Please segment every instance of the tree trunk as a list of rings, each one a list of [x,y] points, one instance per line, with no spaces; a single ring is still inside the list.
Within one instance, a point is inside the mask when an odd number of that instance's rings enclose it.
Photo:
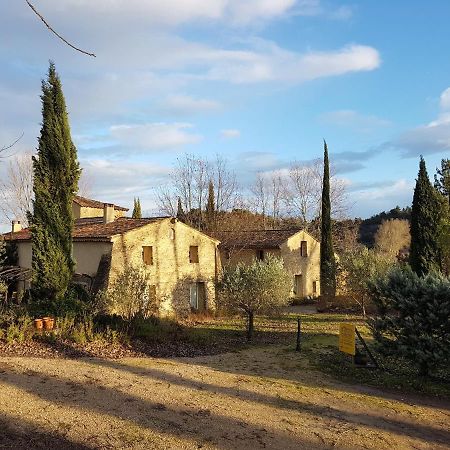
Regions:
[[[253,333],[254,327],[254,315],[253,311],[248,313],[248,321],[247,336],[247,340],[250,341],[252,340]]]

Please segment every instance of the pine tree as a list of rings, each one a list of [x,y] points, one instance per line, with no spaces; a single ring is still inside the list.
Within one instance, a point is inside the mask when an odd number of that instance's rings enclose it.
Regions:
[[[137,199],[135,197],[134,201],[134,205],[132,214],[132,218],[136,219],[140,219],[142,218],[142,214],[140,202],[139,196]]]
[[[206,221],[207,227],[209,231],[214,230],[215,226],[216,213],[215,206],[215,200],[214,185],[212,181],[213,180],[210,180],[208,188],[208,196],[206,210]]]
[[[441,218],[442,205],[437,193],[431,184],[428,176],[424,159],[421,156],[419,167],[419,171],[414,192],[411,217],[411,238],[410,263],[412,270],[420,276],[424,276],[430,272],[439,270],[440,266],[440,256],[439,233]]]
[[[78,182],[81,172],[77,159],[77,151],[72,141],[67,112],[60,79],[56,72],[54,64],[50,63],[47,79],[42,81],[42,122],[37,157],[33,157],[34,185],[33,213],[29,218],[31,224],[32,244],[33,294],[38,298],[52,301],[60,298],[66,291],[73,275],[74,265],[72,258],[72,232],[73,226],[72,201],[78,189]]]
[[[449,205],[450,203],[450,159],[441,159],[441,167],[437,168],[437,172],[434,177],[435,183],[435,187],[441,194],[447,198]]]
[[[180,196],[179,198],[178,196],[177,212],[176,216],[179,221],[185,222],[186,220],[185,212],[184,212],[181,200]]]
[[[321,223],[321,236],[320,259],[321,294],[325,300],[335,296],[336,288],[336,265],[332,240],[331,210],[330,191],[330,177],[328,151],[326,142],[324,139],[324,172],[323,177],[322,200]]]

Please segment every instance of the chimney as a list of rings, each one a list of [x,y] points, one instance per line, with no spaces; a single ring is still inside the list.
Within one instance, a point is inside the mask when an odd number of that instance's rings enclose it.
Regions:
[[[18,232],[22,230],[22,226],[20,221],[14,220],[12,222],[12,231],[13,233]]]
[[[114,204],[112,204],[104,203],[103,213],[104,211],[103,218],[103,223],[110,223],[114,221],[115,219],[115,217]]]

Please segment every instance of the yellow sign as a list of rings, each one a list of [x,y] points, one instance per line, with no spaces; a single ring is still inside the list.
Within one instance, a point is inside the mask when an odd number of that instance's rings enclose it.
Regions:
[[[355,354],[355,324],[341,323],[339,326],[339,350],[346,353],[350,354],[354,356]]]

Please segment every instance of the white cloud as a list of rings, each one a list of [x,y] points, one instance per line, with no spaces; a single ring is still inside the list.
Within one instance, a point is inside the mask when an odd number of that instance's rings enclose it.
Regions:
[[[133,197],[140,197],[142,205],[146,209],[152,209],[156,206],[153,202],[154,193],[153,190],[166,181],[171,171],[170,167],[148,162],[136,161],[120,161],[120,162],[103,159],[83,159],[81,163],[82,168],[88,179],[93,181],[91,197],[104,201],[112,202],[125,207],[131,207],[131,202]]]
[[[356,190],[352,191],[352,198],[355,202],[354,209],[357,209],[360,216],[363,217],[367,217],[377,212],[389,210],[395,205],[406,206],[411,204],[414,185],[413,181],[408,181],[404,179],[400,179],[391,183],[385,182],[382,186],[376,187],[368,186],[368,189]]]
[[[147,0],[97,0],[93,2],[89,0],[67,0],[63,2],[58,2],[56,9],[51,0],[41,0],[40,8],[51,8],[62,14],[69,12],[74,15],[90,13],[95,15],[123,20],[132,17],[137,17],[149,24],[160,26],[176,26],[191,22],[213,20],[227,22],[233,25],[246,25],[254,21],[267,20],[279,17],[287,13],[295,6],[300,13],[307,12],[313,8],[317,11],[318,0],[165,0],[160,2]]]
[[[188,115],[197,113],[217,111],[221,108],[221,104],[217,101],[206,99],[200,99],[196,98],[186,95],[170,95],[164,103],[163,108],[165,111],[179,115]]]
[[[389,121],[378,117],[374,115],[366,115],[353,110],[338,110],[326,113],[321,116],[321,119],[325,122],[334,125],[344,127],[349,127],[364,132],[369,132],[376,128],[388,126],[391,124]]]
[[[194,127],[190,124],[184,123],[148,123],[146,124],[129,124],[115,125],[110,128],[111,136],[117,140],[121,145],[130,149],[158,150],[176,148],[191,144],[199,143],[202,139],[202,135],[190,133],[188,131]]]
[[[290,83],[299,83],[325,77],[336,76],[352,72],[369,71],[378,68],[381,63],[381,59],[377,50],[371,47],[358,45],[351,45],[334,51],[311,51],[305,54],[289,51],[281,48],[272,42],[257,39],[255,49],[239,51],[216,51],[204,55],[213,63],[208,75],[208,79],[227,81],[234,83],[249,83],[272,82],[280,81]]]
[[[443,111],[449,111],[450,109],[450,87],[443,91],[440,97],[440,106]]]
[[[220,133],[223,138],[228,139],[232,139],[240,137],[241,134],[239,130],[237,129],[222,129]]]
[[[450,87],[442,92],[440,99],[440,111],[437,118],[426,125],[422,125],[404,132],[383,146],[387,147],[393,147],[401,150],[404,157],[415,157],[421,154],[424,155],[438,153],[445,153],[450,151]]]

